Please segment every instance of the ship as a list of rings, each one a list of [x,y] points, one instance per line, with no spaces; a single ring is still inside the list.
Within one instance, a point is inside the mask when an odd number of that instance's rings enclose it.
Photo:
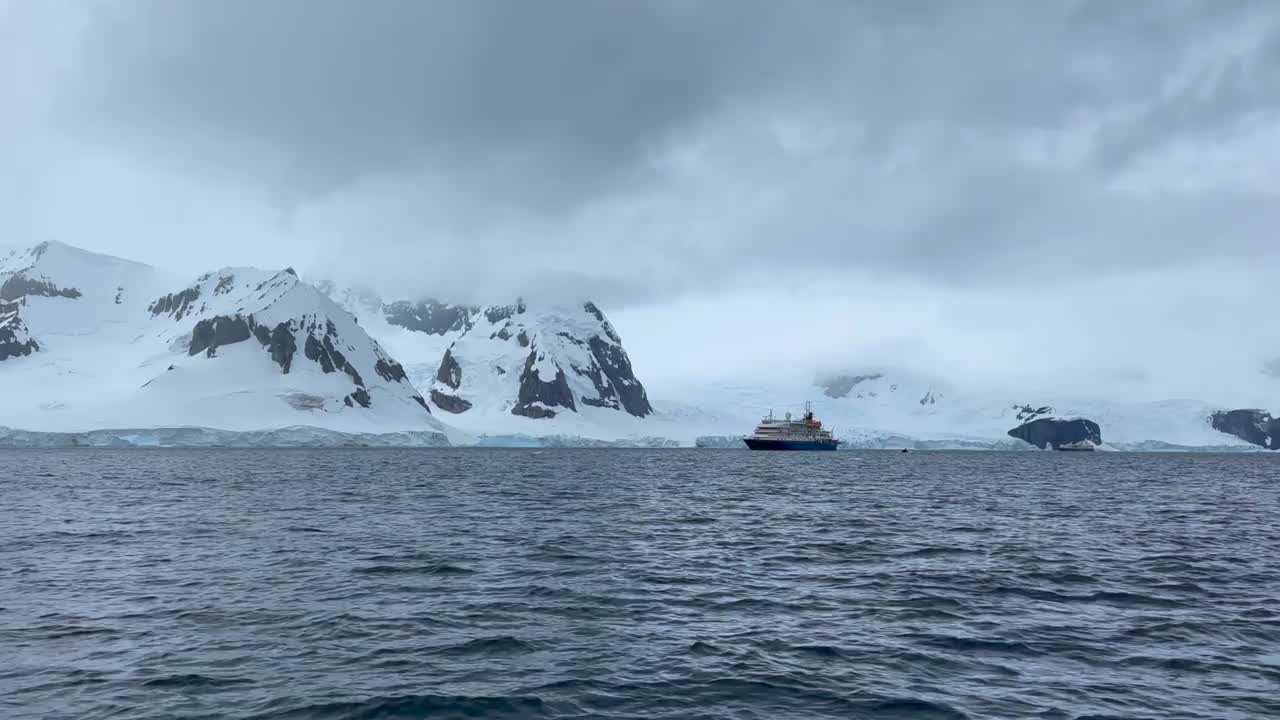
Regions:
[[[771,412],[763,418],[752,434],[744,438],[745,443],[750,450],[825,451],[836,450],[841,442],[833,437],[831,431],[822,428],[822,423],[815,419],[810,403],[806,402],[805,411],[801,419],[793,420],[790,412],[782,419],[776,419]]]

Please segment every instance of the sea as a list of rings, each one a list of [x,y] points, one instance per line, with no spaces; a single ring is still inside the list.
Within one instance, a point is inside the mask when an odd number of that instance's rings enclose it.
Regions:
[[[1280,454],[1161,454],[956,451],[916,452],[756,453],[734,450],[463,450],[0,450],[0,718],[177,718],[404,720],[428,718],[522,718],[1211,719],[1280,718]]]

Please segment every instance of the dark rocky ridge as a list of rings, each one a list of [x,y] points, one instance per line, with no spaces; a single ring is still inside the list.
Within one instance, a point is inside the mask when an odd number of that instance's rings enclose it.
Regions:
[[[449,332],[467,330],[472,324],[472,316],[481,310],[477,307],[444,304],[432,299],[417,302],[399,301],[386,305],[383,312],[386,320],[389,324],[417,332],[438,335],[443,335]]]
[[[40,349],[38,343],[33,339],[29,337],[25,324],[21,319],[19,311],[21,307],[16,303],[0,302],[0,362],[11,358],[28,356]],[[26,340],[20,341],[19,336],[27,336]]]
[[[333,321],[325,320],[322,332],[320,323],[314,320],[305,326],[294,321],[281,322],[272,329],[257,323],[252,315],[245,316],[237,314],[230,316],[217,316],[200,320],[192,330],[187,352],[192,356],[204,351],[207,357],[214,357],[219,347],[235,344],[254,338],[266,349],[285,375],[289,373],[297,350],[295,331],[306,329],[303,351],[304,356],[320,365],[324,373],[343,372],[351,378],[355,390],[342,399],[348,407],[360,406],[368,409],[372,403],[371,397],[359,372],[339,349],[334,341],[339,336]],[[406,382],[408,376],[399,362],[379,355],[374,368],[380,377],[389,382]],[[412,396],[426,411],[431,412],[420,395]],[[183,306],[173,306],[180,310]]]
[[[19,272],[11,275],[0,285],[0,301],[14,301],[27,296],[58,297],[73,299],[81,298],[82,294],[77,288],[59,288],[52,282],[46,279],[37,279],[30,277],[24,272]]]
[[[597,336],[592,336],[588,342],[594,358],[607,377],[623,409],[630,414],[637,417],[644,417],[653,413],[653,409],[647,398],[647,393],[635,375],[627,355],[620,345],[607,343]],[[596,389],[600,389],[599,382]],[[601,395],[606,396],[602,390]]]
[[[430,392],[431,401],[438,407],[448,412],[455,414],[460,414],[467,411],[472,407],[472,403],[460,397],[443,393],[433,388]]]
[[[1096,446],[1101,444],[1102,438],[1099,425],[1093,421],[1083,418],[1068,419],[1050,418],[1040,418],[1022,424],[1008,431],[1008,436],[1022,440],[1043,450],[1049,447],[1059,450],[1062,446],[1073,445],[1087,442]]]
[[[202,351],[209,357],[213,357],[218,347],[243,342],[255,334],[250,325],[252,320],[239,315],[233,316],[218,316],[200,320],[192,330],[188,353],[191,357]]]
[[[460,389],[462,378],[462,370],[456,359],[452,353],[452,349],[447,349],[437,370],[436,379],[440,382],[455,390]]]
[[[176,293],[167,294],[150,303],[147,310],[154,316],[169,314],[176,320],[180,320],[191,311],[191,307],[200,297],[200,287],[190,287]]]
[[[1210,425],[1216,430],[1236,437],[1259,447],[1270,450],[1280,450],[1280,418],[1273,417],[1269,412],[1257,409],[1237,409],[1233,410],[1214,412],[1209,418]]]
[[[511,414],[537,419],[556,417],[556,411],[550,407],[560,407],[573,411],[577,409],[563,369],[557,367],[556,377],[551,382],[543,381],[533,368],[538,358],[538,351],[536,347],[529,354],[524,364],[520,379],[517,401],[511,410]],[[543,407],[533,404],[540,403]]]
[[[258,334],[259,341],[266,347],[272,358],[282,369],[283,374],[288,374],[291,368],[292,360],[296,352],[296,342],[291,322],[281,322],[271,331],[267,341],[263,341],[263,334]]]
[[[238,314],[231,316],[217,316],[200,320],[193,329],[187,353],[192,356],[204,351],[207,357],[214,357],[218,347],[246,341],[252,336],[270,353],[272,360],[280,366],[284,374],[289,374],[296,346],[290,322],[279,323],[273,330],[257,323],[252,315],[244,316]]]
[[[333,323],[329,322],[322,338],[318,341],[314,334],[309,333],[304,343],[304,353],[306,357],[320,364],[324,373],[331,373],[337,371],[345,372],[357,387],[364,388],[364,381],[356,369],[334,345],[333,339],[337,334]]]

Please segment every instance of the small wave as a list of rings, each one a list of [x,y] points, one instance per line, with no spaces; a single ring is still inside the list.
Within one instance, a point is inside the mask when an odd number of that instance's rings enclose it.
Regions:
[[[885,700],[872,705],[866,709],[873,718],[913,720],[967,720],[968,715],[946,704],[930,702],[922,699],[914,698],[902,698]]]
[[[496,636],[470,640],[465,642],[436,649],[434,653],[446,655],[503,656],[521,654],[536,651],[535,646],[512,636]]]
[[[143,687],[164,688],[186,688],[209,687],[221,687],[248,684],[252,684],[252,680],[245,678],[218,678],[195,674],[174,674],[147,680],[142,683]]]
[[[1024,576],[1029,579],[1040,580],[1060,584],[1090,584],[1098,582],[1098,578],[1094,576],[1085,574],[1070,572],[1063,572],[1059,573],[1049,572],[1031,572]]]
[[[547,716],[541,698],[526,696],[499,696],[487,697],[431,695],[413,695],[415,696],[376,697],[361,701],[312,704],[283,711],[271,711],[255,716],[254,720],[357,720],[417,720],[428,717],[439,720],[451,720],[455,718],[533,718]]]
[[[926,558],[977,554],[981,551],[972,548],[937,546],[918,548],[895,554],[893,557],[900,558]]]
[[[433,563],[425,565],[399,565],[381,564],[356,568],[352,571],[357,574],[368,575],[397,575],[406,574],[429,575],[464,575],[475,574],[472,570],[459,566],[447,563]]]
[[[330,531],[319,528],[304,526],[288,526],[284,528],[287,532],[306,533],[325,533]]]
[[[923,633],[904,636],[928,646],[960,652],[984,652],[1024,656],[1033,656],[1041,654],[1037,650],[1024,642]]]
[[[690,653],[699,656],[716,656],[723,655],[724,651],[708,642],[699,640],[692,643],[686,650]]]
[[[711,524],[717,522],[717,518],[709,515],[690,515],[672,519],[672,522],[680,524],[687,524],[698,525]]]
[[[56,625],[33,629],[39,632],[42,639],[59,639],[103,635],[114,635],[118,632],[112,628],[99,627],[62,625]]]
[[[824,658],[841,658],[845,657],[845,652],[839,648],[831,645],[819,644],[803,645],[794,646],[794,650]]]

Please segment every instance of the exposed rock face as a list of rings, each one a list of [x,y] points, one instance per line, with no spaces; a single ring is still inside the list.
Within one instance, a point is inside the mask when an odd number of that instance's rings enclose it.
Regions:
[[[450,350],[446,350],[436,374],[436,387],[431,388],[430,395],[432,402],[445,411],[455,414],[459,414],[471,409],[472,403],[458,396],[456,392],[461,387],[462,379],[462,369]]]
[[[267,348],[273,360],[281,367],[284,374],[288,374],[291,368],[292,360],[296,352],[296,343],[292,328],[288,322],[281,322],[271,331],[267,341],[263,343]],[[260,333],[257,337],[261,343],[264,339]]]
[[[1043,406],[1035,407],[1029,404],[1022,405],[1013,405],[1012,409],[1017,411],[1016,419],[1025,423],[1040,417],[1051,416],[1055,411],[1052,406]]]
[[[214,357],[217,348],[245,341],[253,337],[268,351],[272,360],[278,364],[285,375],[289,373],[296,350],[296,344],[291,323],[281,322],[273,329],[257,323],[252,315],[247,316],[236,315],[232,316],[217,316],[200,320],[193,329],[187,353],[192,356],[204,351],[208,357]]]
[[[253,320],[237,315],[232,317],[224,316],[217,316],[200,320],[193,329],[188,354],[192,356],[204,351],[209,357],[213,357],[218,347],[242,342],[249,339],[253,334],[250,324]]]
[[[876,380],[882,377],[881,372],[862,375],[841,375],[820,379],[817,384],[821,387],[826,396],[835,399],[847,397],[856,385],[866,381]]]
[[[175,293],[167,294],[157,299],[148,306],[148,310],[153,316],[170,315],[175,320],[180,320],[192,311],[192,305],[200,298],[200,290],[198,286],[194,286]],[[206,280],[210,276],[202,276],[201,281]]]
[[[452,354],[451,350],[446,350],[439,367],[437,371],[436,379],[441,383],[455,390],[461,386],[462,378],[462,371],[460,366]]]
[[[542,380],[535,367],[538,357],[536,348],[528,355],[521,374],[517,402],[510,413],[536,419],[555,417],[557,412],[550,407],[559,406],[575,412],[576,408],[573,395],[568,386],[567,378],[563,370],[557,367],[555,376],[550,382]]]
[[[472,408],[472,404],[466,400],[456,396],[443,393],[438,390],[433,388],[430,393],[432,403],[438,407],[448,412],[455,414],[460,414]]]
[[[462,331],[471,326],[471,316],[478,312],[480,308],[441,303],[432,299],[413,303],[402,301],[391,303],[384,308],[384,316],[389,324],[405,328],[412,331],[438,335],[443,335],[452,331]]]
[[[46,279],[32,278],[22,271],[8,277],[0,286],[0,301],[13,301],[28,296],[59,297],[74,299],[81,297],[81,292],[74,288],[59,288],[52,282]]]
[[[628,358],[620,344],[608,344],[595,335],[588,342],[593,355],[607,379],[623,410],[636,417],[644,417],[653,413],[653,409],[648,400],[646,391],[636,378]],[[610,396],[609,389],[596,382],[597,388],[603,399]]]
[[[1008,431],[1009,436],[1022,440],[1043,450],[1050,447],[1056,450],[1066,446],[1085,444],[1100,445],[1102,441],[1100,426],[1091,420],[1083,418],[1066,419],[1054,418],[1040,418],[1022,424]]]
[[[39,350],[39,344],[30,337],[26,326],[21,319],[19,312],[20,306],[16,303],[0,302],[0,362],[17,357],[25,357]]]
[[[347,362],[346,358],[335,346],[333,341],[337,334],[336,327],[329,321],[321,339],[317,339],[314,334],[309,333],[304,343],[304,353],[307,358],[320,364],[324,373],[331,373],[337,371],[346,372],[352,379],[354,384],[363,391],[364,381],[354,366]],[[368,407],[367,393],[364,401],[360,404],[364,407]]]
[[[1271,450],[1280,450],[1280,418],[1275,418],[1268,412],[1257,409],[1237,409],[1233,410],[1215,412],[1209,418],[1210,425],[1216,430],[1239,438],[1254,445]]]
[[[407,381],[407,375],[402,365],[398,362],[394,360],[386,358],[378,358],[375,364],[375,372],[386,381],[391,382],[403,382]]]

